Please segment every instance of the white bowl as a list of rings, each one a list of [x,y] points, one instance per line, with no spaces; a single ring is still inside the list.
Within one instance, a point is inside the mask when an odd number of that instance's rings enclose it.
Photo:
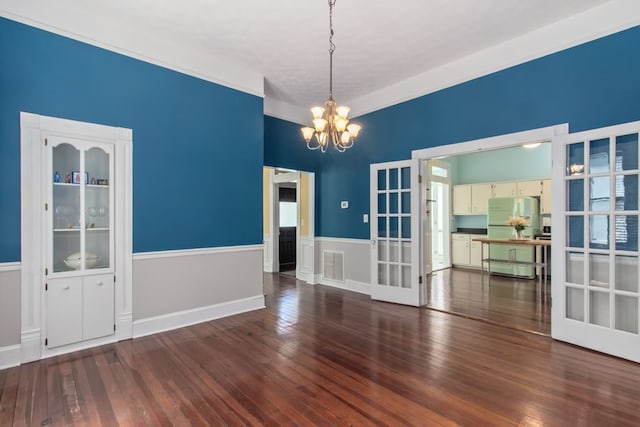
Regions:
[[[80,269],[81,265],[81,255],[79,251],[70,255],[64,259],[64,263],[70,268],[76,270]],[[85,268],[91,268],[95,266],[99,260],[99,256],[89,252],[85,252]]]

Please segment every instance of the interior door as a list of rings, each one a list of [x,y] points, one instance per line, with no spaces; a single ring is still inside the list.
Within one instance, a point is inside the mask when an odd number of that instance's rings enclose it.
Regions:
[[[638,157],[640,121],[556,137],[553,142],[554,157],[553,174],[552,254],[554,267],[552,281],[552,337],[620,357],[640,362],[640,345],[638,229],[639,208],[638,203],[638,188],[639,164]]]
[[[423,178],[424,197],[423,202],[423,245],[424,263],[423,274],[429,274],[433,271],[451,267],[450,244],[450,222],[451,218],[450,197],[451,192],[450,179],[450,165],[444,161],[431,159],[426,162],[426,167],[422,174]]]
[[[378,300],[416,306],[421,304],[420,268],[419,227],[420,216],[418,208],[419,204],[419,165],[418,160],[403,161],[374,164],[370,166],[371,198],[371,258],[372,298]]]

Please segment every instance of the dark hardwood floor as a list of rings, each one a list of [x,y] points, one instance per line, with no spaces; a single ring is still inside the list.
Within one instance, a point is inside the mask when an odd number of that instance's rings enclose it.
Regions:
[[[537,280],[532,280],[485,274],[483,280],[478,270],[456,269],[441,270],[433,273],[428,280],[426,288],[426,301],[429,308],[450,312],[494,323],[500,325],[517,329],[546,335],[550,335],[551,327],[550,280],[547,281],[546,287]]]
[[[640,426],[640,365],[567,345],[544,337],[423,308],[414,308],[372,301],[367,296],[318,285],[305,285],[285,275],[266,275],[275,290],[267,299],[266,309],[50,359],[0,371],[0,426],[21,425],[167,425],[374,425],[571,426]]]

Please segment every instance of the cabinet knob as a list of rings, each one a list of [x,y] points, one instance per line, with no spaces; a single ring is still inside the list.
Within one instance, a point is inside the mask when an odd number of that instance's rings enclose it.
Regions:
[[[70,285],[65,285],[63,288],[63,290],[68,290],[70,289]]]
[[[100,280],[98,283],[97,281],[97,286],[102,286],[103,284],[102,280],[101,282]]]

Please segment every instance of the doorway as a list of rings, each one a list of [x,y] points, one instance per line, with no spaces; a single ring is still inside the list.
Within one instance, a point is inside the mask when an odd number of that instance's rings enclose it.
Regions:
[[[297,210],[297,186],[295,182],[292,183],[283,183],[278,185],[278,240],[278,249],[279,271],[282,273],[286,273],[295,275],[297,255],[296,257],[297,241]]]
[[[425,187],[426,195],[425,201],[426,207],[426,211],[427,230],[425,237],[429,239],[429,251],[425,254],[431,259],[426,261],[431,267],[432,272],[451,267],[450,244],[450,211],[451,213],[450,203],[451,165],[444,161],[431,159],[426,162],[427,174],[427,178]]]

